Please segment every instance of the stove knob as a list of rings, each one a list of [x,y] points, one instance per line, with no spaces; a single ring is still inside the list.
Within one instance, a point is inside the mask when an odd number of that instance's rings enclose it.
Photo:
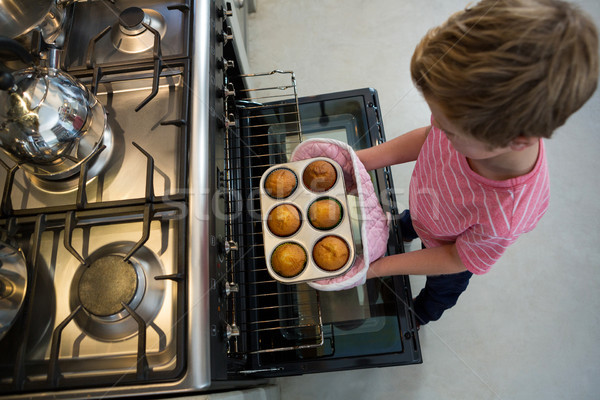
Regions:
[[[217,13],[218,17],[223,18],[227,17],[231,17],[233,14],[230,3],[227,3],[225,7],[218,7],[217,9]]]
[[[228,41],[233,40],[233,35],[230,27],[226,27],[224,31],[219,34],[217,34],[217,40],[225,45]]]
[[[238,284],[231,282],[233,283],[226,282],[225,285],[225,295],[228,296],[232,293],[237,293],[239,292],[239,288]]]
[[[238,326],[234,325],[231,325],[227,324],[226,327],[226,338],[229,339],[232,337],[237,337],[241,334],[240,333]]]
[[[218,252],[221,257],[223,257],[228,254],[232,251],[237,251],[238,249],[238,244],[234,241],[230,240],[226,240],[222,237],[220,235],[217,240],[217,244]]]
[[[235,89],[232,83],[228,83],[227,85],[222,88],[217,90],[217,96],[220,98],[226,98],[230,96],[235,96]]]
[[[225,59],[226,58],[222,58],[218,60],[217,61],[217,67],[225,71],[230,68],[234,68],[235,64],[234,61]]]
[[[236,125],[235,117],[231,112],[228,117],[224,118],[223,123],[224,127],[227,129],[231,127],[235,127]]]
[[[229,240],[228,240],[224,242],[224,246],[225,254],[229,254],[232,251],[237,251],[238,249],[238,245],[235,241]]]

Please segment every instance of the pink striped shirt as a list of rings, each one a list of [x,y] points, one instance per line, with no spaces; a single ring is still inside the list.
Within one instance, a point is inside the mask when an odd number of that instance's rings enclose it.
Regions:
[[[516,178],[500,181],[496,181],[480,176],[471,169],[465,156],[457,152],[441,130],[433,126],[418,156],[410,183],[409,200],[412,220],[415,230],[426,247],[434,247],[455,242],[460,258],[468,270],[476,274],[486,273],[505,251],[521,234],[532,230],[548,208],[549,198],[549,178],[543,142],[540,138],[539,155],[533,170],[527,174]]]

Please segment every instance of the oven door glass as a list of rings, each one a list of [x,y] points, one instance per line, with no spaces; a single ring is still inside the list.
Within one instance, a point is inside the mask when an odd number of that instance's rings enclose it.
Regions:
[[[255,338],[256,350],[249,352],[254,355],[250,373],[256,376],[278,376],[358,368],[421,363],[420,348],[412,314],[412,297],[408,276],[369,279],[364,285],[349,290],[330,292],[318,292],[305,284],[291,285],[279,284],[278,313],[263,318],[260,312],[249,317],[257,326],[274,319],[291,322],[283,327],[256,329],[262,333]],[[314,138],[327,138],[339,140],[349,144],[356,150],[367,148],[385,140],[379,113],[377,94],[372,88],[300,98],[299,103],[303,140]],[[297,143],[293,134],[285,131],[285,124],[274,124],[269,131],[269,146],[280,146],[269,151],[277,158],[268,160],[270,164],[285,163]],[[371,177],[384,209],[393,216],[398,215],[393,194],[393,184],[389,169],[371,171]],[[387,254],[403,252],[401,234],[396,224],[392,222]],[[354,231],[359,232],[359,222],[354,219]],[[271,308],[258,304],[256,309]],[[271,329],[273,334],[265,335],[266,330]],[[260,347],[268,341],[268,347]],[[351,210],[357,209],[349,204]]]

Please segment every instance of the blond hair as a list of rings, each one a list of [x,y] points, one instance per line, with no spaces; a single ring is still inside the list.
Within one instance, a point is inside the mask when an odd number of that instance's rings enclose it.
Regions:
[[[451,16],[444,24],[429,31],[416,48],[411,61],[411,75],[416,86],[426,96],[430,96],[440,104],[446,117],[469,134],[495,147],[502,147],[518,136],[535,137],[548,137],[591,97],[597,85],[598,75],[598,33],[592,20],[575,6],[564,1],[548,0],[484,0],[473,6]]]

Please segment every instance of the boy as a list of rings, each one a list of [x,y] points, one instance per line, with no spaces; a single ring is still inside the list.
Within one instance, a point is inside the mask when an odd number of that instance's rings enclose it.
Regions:
[[[439,319],[443,312],[454,305],[473,274],[485,274],[518,236],[533,229],[548,207],[549,195],[548,171],[542,138],[547,138],[590,98],[596,88],[598,75],[598,35],[592,20],[570,3],[554,0],[484,0],[474,6],[453,15],[442,25],[428,32],[417,47],[410,62],[412,79],[430,107],[432,125],[414,130],[381,145],[357,152],[367,170],[417,160],[410,184],[409,198],[410,210],[403,214],[405,240],[420,236],[425,249],[382,258],[371,264],[367,277],[401,274],[428,274],[425,287],[415,299],[415,314],[420,325]]]

